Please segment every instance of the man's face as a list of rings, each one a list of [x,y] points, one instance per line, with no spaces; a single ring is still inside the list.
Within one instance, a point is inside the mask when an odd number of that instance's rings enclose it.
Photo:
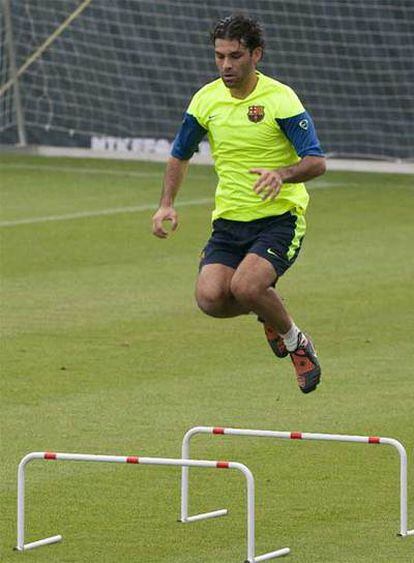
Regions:
[[[216,39],[215,44],[215,61],[221,77],[226,86],[231,89],[241,87],[255,71],[256,66],[262,55],[262,49],[259,47],[250,52],[243,44],[236,40]]]

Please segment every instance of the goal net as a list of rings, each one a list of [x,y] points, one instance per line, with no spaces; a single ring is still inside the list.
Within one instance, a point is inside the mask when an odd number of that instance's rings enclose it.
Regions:
[[[172,139],[191,96],[199,87],[217,76],[208,34],[217,19],[236,11],[246,12],[261,21],[265,30],[266,50],[260,70],[292,86],[314,118],[325,152],[337,156],[405,159],[414,158],[413,98],[414,22],[414,2],[410,0],[262,0],[209,0],[205,2],[186,0],[92,0],[82,7],[82,0],[0,0],[2,8],[0,19],[1,60],[0,67],[0,142],[15,142],[17,138],[16,116],[18,111],[10,65],[10,53],[14,53],[20,93],[20,113],[30,143],[89,146],[91,136],[108,136],[125,139],[143,138]],[[7,29],[4,8],[8,1],[11,13],[12,51],[6,47]],[[81,7],[81,12],[64,24]]]

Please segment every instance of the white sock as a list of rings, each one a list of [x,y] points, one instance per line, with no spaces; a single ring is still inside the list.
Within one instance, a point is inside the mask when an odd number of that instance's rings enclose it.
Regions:
[[[292,323],[292,325],[290,329],[286,334],[282,334],[280,335],[282,338],[288,351],[291,352],[297,349],[299,342],[298,343],[299,337],[299,335],[302,334],[300,330],[295,324],[296,323]]]

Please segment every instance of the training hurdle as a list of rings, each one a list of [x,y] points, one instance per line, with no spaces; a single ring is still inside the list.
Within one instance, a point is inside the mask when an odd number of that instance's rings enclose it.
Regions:
[[[404,447],[397,439],[372,436],[368,437],[360,436],[331,434],[309,433],[229,428],[197,426],[190,429],[184,436],[182,444],[182,458],[190,460],[190,439],[197,434],[204,434],[238,436],[260,437],[296,440],[311,440],[345,442],[352,442],[368,444],[387,445],[393,446],[398,452],[400,457],[400,530],[398,535],[403,537],[414,536],[414,529],[408,530],[407,518],[407,455]],[[181,484],[181,521],[185,523],[220,516],[227,514],[227,510],[223,509],[208,513],[189,516],[189,466],[183,466]]]
[[[196,467],[239,470],[243,474],[246,480],[247,500],[247,558],[246,563],[256,563],[285,555],[290,552],[290,548],[284,548],[255,557],[255,489],[254,478],[251,472],[244,464],[228,461],[213,461],[146,457],[128,456],[97,455],[68,453],[33,452],[26,455],[21,461],[18,468],[17,513],[17,541],[16,550],[22,552],[42,546],[59,542],[63,539],[61,535],[56,535],[25,544],[24,540],[25,532],[25,469],[27,464],[34,460],[76,461],[91,462],[120,463],[159,466]]]

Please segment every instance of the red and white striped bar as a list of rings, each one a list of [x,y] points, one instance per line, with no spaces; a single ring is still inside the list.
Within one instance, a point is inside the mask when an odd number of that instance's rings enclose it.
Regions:
[[[25,527],[25,469],[27,464],[34,460],[65,461],[72,461],[118,463],[140,465],[195,467],[223,469],[234,469],[242,472],[246,479],[247,499],[247,558],[246,563],[256,563],[285,555],[290,552],[289,548],[284,548],[255,557],[255,488],[253,475],[247,467],[240,463],[228,461],[215,461],[180,459],[127,456],[97,455],[88,454],[41,452],[34,452],[26,455],[21,461],[18,468],[17,515],[17,543],[16,550],[22,552],[42,546],[62,541],[62,535],[56,535],[29,543],[24,543]]]
[[[391,445],[398,451],[400,458],[400,528],[399,535],[403,537],[414,536],[414,529],[408,530],[407,487],[407,455],[404,446],[398,441],[392,438],[372,436],[367,437],[363,436],[332,434],[310,433],[277,431],[198,426],[192,428],[185,434],[182,444],[182,458],[190,460],[190,439],[197,434],[204,434],[259,437],[296,440],[311,440],[345,442],[354,442],[368,444]],[[223,515],[228,512],[224,510],[193,516],[188,516],[189,498],[189,466],[182,466],[181,495],[181,521],[186,523],[209,517]]]

